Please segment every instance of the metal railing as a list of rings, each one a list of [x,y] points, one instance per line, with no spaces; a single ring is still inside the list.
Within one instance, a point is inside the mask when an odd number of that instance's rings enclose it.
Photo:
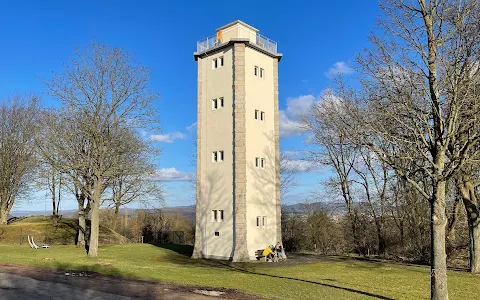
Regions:
[[[222,43],[218,40],[217,39],[215,35],[213,35],[197,42],[197,52],[201,52],[206,51]]]
[[[261,47],[268,51],[273,53],[277,53],[277,43],[270,39],[257,33],[256,36],[256,44]]]
[[[201,40],[197,42],[197,52],[203,52],[222,44],[222,42],[221,41],[217,39],[215,35],[208,37]],[[273,53],[277,53],[277,43],[270,39],[257,33],[256,35],[256,39],[255,44],[260,47],[268,51]]]

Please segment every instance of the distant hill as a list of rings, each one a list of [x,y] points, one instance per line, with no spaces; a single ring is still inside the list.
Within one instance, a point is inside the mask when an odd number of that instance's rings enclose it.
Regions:
[[[282,212],[287,214],[304,215],[319,209],[326,210],[335,215],[343,215],[346,211],[344,207],[334,203],[315,202],[313,203],[300,203],[282,206]],[[180,206],[166,207],[161,210],[166,213],[176,214],[177,213],[194,222],[195,220],[195,205],[191,205],[187,206]],[[44,216],[46,211],[15,211],[10,214],[11,217],[34,216]],[[65,218],[72,218],[76,217],[77,210],[64,210],[59,213]],[[120,211],[120,215],[132,215],[138,210],[133,208],[122,208]],[[47,210],[47,215],[50,215],[51,212]]]

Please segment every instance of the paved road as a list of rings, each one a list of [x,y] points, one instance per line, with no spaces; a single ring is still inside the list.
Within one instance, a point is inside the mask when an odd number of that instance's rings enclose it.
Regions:
[[[105,293],[89,289],[84,289],[61,283],[56,283],[47,281],[43,281],[27,277],[12,274],[0,273],[0,300],[27,300],[34,299],[38,300],[61,299],[70,299],[74,300],[87,299],[98,300],[102,299],[109,300],[119,300],[136,299],[108,293]]]

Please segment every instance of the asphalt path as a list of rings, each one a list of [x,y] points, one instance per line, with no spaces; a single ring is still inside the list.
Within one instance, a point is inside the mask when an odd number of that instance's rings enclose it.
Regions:
[[[34,299],[38,300],[59,299],[70,299],[74,300],[87,299],[98,300],[102,299],[107,300],[112,300],[116,299],[120,300],[135,299],[137,298],[126,297],[114,294],[87,289],[80,288],[65,284],[39,280],[14,274],[0,273],[0,299],[5,300],[27,300]]]

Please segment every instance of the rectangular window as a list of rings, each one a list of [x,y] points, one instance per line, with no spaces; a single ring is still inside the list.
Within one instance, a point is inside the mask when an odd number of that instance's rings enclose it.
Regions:
[[[219,161],[223,161],[224,159],[224,151],[218,151],[219,155]]]
[[[264,168],[265,166],[265,159],[263,158],[261,158],[261,168]]]
[[[219,99],[220,104],[219,102],[220,106],[220,107],[224,107],[224,98],[222,97],[220,98]]]
[[[262,111],[260,114],[260,119],[262,122],[265,118],[265,112]]]
[[[259,165],[259,159],[257,156],[255,159],[255,165],[258,169]]]
[[[218,101],[217,99],[213,99],[212,102],[212,110],[216,110],[218,107]]]
[[[222,57],[216,58],[212,60],[212,69],[215,69],[220,67],[224,65],[224,60],[223,55]]]
[[[217,222],[218,215],[217,214],[217,210],[212,210],[212,221]]]
[[[256,220],[256,226],[259,227],[260,227],[260,217],[257,217]]]
[[[264,69],[262,68],[260,68],[260,77],[263,78],[264,76]]]
[[[262,218],[262,226],[265,227],[266,227],[267,223],[267,218],[268,217],[264,216]]]
[[[254,68],[254,75],[257,76],[258,76],[258,68],[256,65]]]
[[[224,210],[219,210],[219,214],[220,220],[222,223],[224,219]]]
[[[218,160],[218,152],[216,151],[215,150],[212,154],[212,162],[217,162]]]
[[[258,118],[259,111],[257,110],[255,110],[255,119],[259,119]]]

